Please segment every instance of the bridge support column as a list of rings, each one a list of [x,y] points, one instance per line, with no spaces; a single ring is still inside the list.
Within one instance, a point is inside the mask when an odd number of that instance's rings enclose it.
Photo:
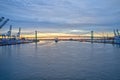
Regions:
[[[37,42],[37,31],[35,31],[35,39]]]
[[[91,43],[93,43],[94,36],[94,32],[92,30],[91,32]]]

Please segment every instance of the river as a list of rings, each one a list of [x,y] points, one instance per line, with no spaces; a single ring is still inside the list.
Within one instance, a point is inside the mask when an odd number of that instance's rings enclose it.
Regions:
[[[98,43],[93,43],[93,44],[85,42],[69,41],[62,41],[57,43],[50,41],[45,42],[43,41],[44,42],[25,44],[16,45],[6,46],[0,46],[0,80],[120,80],[120,47],[117,45],[108,44]]]

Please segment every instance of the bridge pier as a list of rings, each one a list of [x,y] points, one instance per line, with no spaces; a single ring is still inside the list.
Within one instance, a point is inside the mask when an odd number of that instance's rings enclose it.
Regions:
[[[94,35],[94,31],[91,31],[91,43],[93,43]]]

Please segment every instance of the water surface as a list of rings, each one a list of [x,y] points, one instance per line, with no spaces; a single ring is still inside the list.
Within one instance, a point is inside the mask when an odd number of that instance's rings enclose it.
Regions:
[[[73,42],[68,41],[64,42],[64,41],[56,43],[52,42],[41,42],[36,44],[34,43],[30,44],[26,44],[7,46],[0,46],[0,80],[120,80],[120,50],[119,46],[114,45],[110,44],[106,44],[96,43],[93,44],[89,43],[84,43],[72,41]]]

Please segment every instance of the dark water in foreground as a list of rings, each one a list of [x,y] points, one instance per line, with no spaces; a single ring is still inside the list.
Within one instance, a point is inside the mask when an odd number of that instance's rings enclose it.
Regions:
[[[37,44],[34,43],[30,44],[26,44],[7,46],[0,46],[0,80],[120,80],[120,48],[116,46],[114,46],[110,44],[97,44],[74,42],[58,42],[57,44],[53,42],[44,42],[46,43],[41,42]]]

